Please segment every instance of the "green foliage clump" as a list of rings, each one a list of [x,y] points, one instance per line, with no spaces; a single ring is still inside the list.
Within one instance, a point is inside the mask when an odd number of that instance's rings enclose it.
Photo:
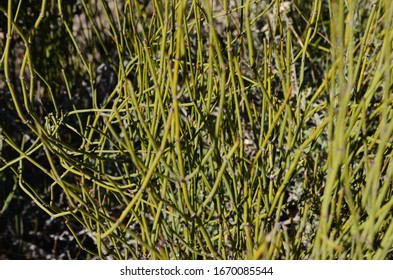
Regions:
[[[110,1],[44,1],[38,2],[9,0],[6,6],[0,6],[1,61],[0,108],[0,167],[2,222],[14,219],[18,224],[7,223],[7,230],[0,238],[13,235],[23,236],[24,211],[33,216],[34,208],[21,202],[33,201],[40,209],[33,234],[37,235],[45,219],[57,224],[58,230],[52,233],[53,247],[45,257],[54,258],[151,259],[387,259],[393,256],[392,190],[393,126],[392,89],[393,7],[389,1],[279,1],[246,0]]]

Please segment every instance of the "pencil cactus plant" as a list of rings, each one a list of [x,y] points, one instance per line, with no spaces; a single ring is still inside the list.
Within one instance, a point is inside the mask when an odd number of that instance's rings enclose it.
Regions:
[[[389,1],[265,1],[236,0],[114,1],[10,1],[0,4],[1,24],[0,144],[1,221],[6,229],[0,237],[18,236],[11,245],[1,242],[0,254],[16,258],[18,249],[29,258],[169,259],[389,259],[393,255],[392,190],[392,73],[393,7]],[[34,227],[23,215],[36,218]],[[45,244],[37,240],[40,233],[44,237]],[[46,248],[39,251],[34,242]]]

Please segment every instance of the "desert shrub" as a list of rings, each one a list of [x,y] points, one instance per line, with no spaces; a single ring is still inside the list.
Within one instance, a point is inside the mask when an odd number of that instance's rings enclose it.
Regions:
[[[252,1],[248,0],[228,1],[116,1],[9,1],[1,9],[2,82],[0,86],[1,162],[0,170],[2,211],[0,219],[6,229],[1,235],[2,240],[13,238],[10,248],[2,243],[2,253],[7,257],[48,258],[165,259],[382,259],[392,258],[392,124],[392,28],[393,8],[388,1]]]

